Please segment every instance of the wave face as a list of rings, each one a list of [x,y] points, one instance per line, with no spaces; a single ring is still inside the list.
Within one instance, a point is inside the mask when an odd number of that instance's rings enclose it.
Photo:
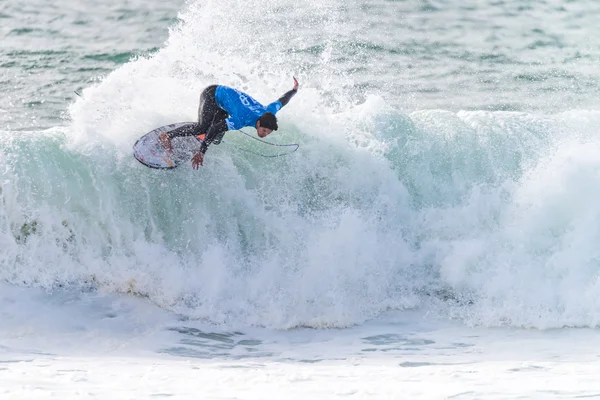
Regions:
[[[600,320],[598,294],[600,206],[598,202],[600,174],[599,112],[579,110],[548,113],[489,111],[399,110],[386,96],[374,94],[368,83],[382,75],[367,68],[373,51],[387,52],[372,42],[357,41],[354,12],[341,2],[315,2],[301,11],[284,0],[237,2],[225,0],[190,4],[180,15],[181,23],[172,28],[167,43],[154,54],[129,61],[83,92],[83,96],[70,106],[69,126],[29,132],[1,132],[0,179],[0,279],[19,285],[129,293],[144,296],[160,306],[184,316],[231,326],[254,325],[285,329],[299,326],[340,327],[358,324],[392,310],[419,309],[464,320],[466,324],[538,327],[595,326]],[[297,142],[301,148],[291,156],[267,160],[238,150],[234,145],[260,152],[265,148],[235,131],[227,133],[222,144],[210,148],[200,172],[186,165],[172,172],[145,168],[132,157],[132,145],[140,135],[163,124],[195,120],[199,92],[207,85],[220,82],[243,89],[266,104],[290,89],[293,73],[300,79],[301,90],[279,114],[280,130],[268,139],[280,143]]]

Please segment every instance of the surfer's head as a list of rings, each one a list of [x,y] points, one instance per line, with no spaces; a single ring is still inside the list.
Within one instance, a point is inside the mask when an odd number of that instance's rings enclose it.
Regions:
[[[267,112],[261,116],[258,120],[256,124],[256,128],[258,133],[258,136],[262,138],[267,136],[274,130],[278,130],[277,119],[273,113]]]

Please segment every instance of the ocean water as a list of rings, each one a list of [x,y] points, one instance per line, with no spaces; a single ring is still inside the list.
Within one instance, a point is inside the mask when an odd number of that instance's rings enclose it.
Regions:
[[[0,5],[0,387],[3,398],[317,398],[565,398],[598,396],[600,297],[600,214],[599,5],[590,1],[419,1],[321,2],[197,0],[171,2],[102,0],[56,3],[11,0]],[[207,152],[204,165],[196,172],[189,163],[169,172],[146,168],[132,157],[132,146],[141,135],[159,126],[196,119],[199,94],[206,85],[217,83],[238,87],[265,104],[276,99],[292,87],[292,75],[300,81],[299,93],[278,114],[280,130],[267,138],[274,143],[299,143],[299,150],[286,157],[264,158],[242,151],[268,152],[267,147],[233,130]]]

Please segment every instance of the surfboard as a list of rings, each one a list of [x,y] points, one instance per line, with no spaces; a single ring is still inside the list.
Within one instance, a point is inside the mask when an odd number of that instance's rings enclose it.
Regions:
[[[194,136],[179,137],[173,138],[171,142],[173,151],[172,153],[168,152],[162,145],[159,139],[160,133],[171,131],[187,125],[191,125],[196,124],[193,122],[180,122],[159,127],[147,133],[138,139],[133,146],[134,152],[134,156],[139,162],[148,167],[159,169],[170,169],[175,168],[181,164],[189,161],[193,155],[200,151],[201,141]]]

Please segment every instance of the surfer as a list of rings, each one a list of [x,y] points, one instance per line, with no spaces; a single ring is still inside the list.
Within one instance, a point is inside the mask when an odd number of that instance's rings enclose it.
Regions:
[[[255,127],[259,137],[264,138],[273,131],[278,129],[277,119],[274,115],[297,93],[298,81],[293,77],[294,83],[293,88],[287,92],[276,101],[264,106],[249,95],[231,87],[220,85],[212,85],[205,88],[200,97],[198,115],[198,123],[178,128],[168,132],[161,133],[159,137],[162,144],[168,151],[172,151],[171,139],[182,136],[197,136],[202,142],[200,151],[191,158],[193,169],[197,169],[203,164],[204,156],[209,145],[213,144],[219,145],[226,131],[239,129],[245,127]]]

